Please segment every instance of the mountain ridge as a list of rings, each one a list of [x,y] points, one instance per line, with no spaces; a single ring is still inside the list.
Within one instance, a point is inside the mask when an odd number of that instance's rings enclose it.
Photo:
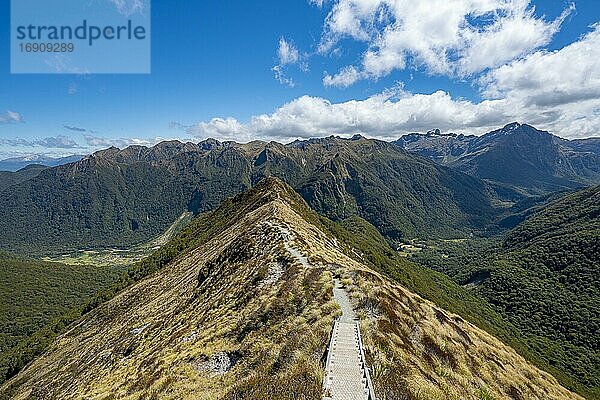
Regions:
[[[174,251],[162,268],[155,270],[70,326],[46,352],[0,388],[0,393],[20,400],[28,397],[73,399],[92,396],[96,398],[124,397],[137,398],[157,397],[234,399],[239,398],[268,399],[321,398],[322,369],[319,365],[338,306],[332,300],[332,276],[338,275],[348,291],[360,318],[367,359],[374,369],[374,386],[380,397],[416,396],[419,392],[439,397],[482,398],[493,396],[534,396],[552,399],[581,399],[560,386],[553,377],[528,364],[510,348],[480,329],[395,284],[342,251],[344,244],[319,227],[320,218],[291,188],[275,178],[268,178],[248,191],[228,200],[199,223],[210,227],[211,231],[188,231],[158,253]]]

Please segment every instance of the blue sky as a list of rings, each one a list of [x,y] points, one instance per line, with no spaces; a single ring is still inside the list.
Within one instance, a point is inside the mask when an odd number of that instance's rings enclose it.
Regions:
[[[479,134],[517,119],[569,138],[600,136],[600,57],[600,29],[593,25],[600,21],[600,7],[596,1],[457,0],[450,11],[441,9],[439,0],[422,0],[419,6],[407,6],[405,1],[332,0],[260,1],[153,1],[152,6],[152,73],[145,75],[10,74],[10,12],[7,0],[0,7],[0,158],[35,153],[62,155],[90,152],[113,144],[122,147],[132,143],[151,144],[164,138],[198,141],[210,136],[223,140],[273,139],[283,141],[330,134],[349,135],[357,133],[380,138],[394,138],[405,132],[433,129]],[[484,3],[510,4],[482,11]],[[115,3],[140,0],[94,0]]]

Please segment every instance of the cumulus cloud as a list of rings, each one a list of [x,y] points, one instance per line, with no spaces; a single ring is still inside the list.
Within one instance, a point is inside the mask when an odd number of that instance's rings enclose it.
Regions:
[[[579,40],[556,51],[539,51],[491,71],[478,80],[482,88],[482,95],[489,99],[509,99],[514,106],[527,111],[532,122],[539,122],[559,131],[568,136],[575,137],[596,136],[600,134],[600,66],[597,61],[600,57],[600,24],[593,25],[590,31]]]
[[[359,133],[378,138],[390,138],[408,132],[439,128],[445,131],[480,134],[515,120],[532,124],[565,137],[585,137],[600,134],[600,65],[596,62],[600,57],[600,28],[596,25],[578,41],[554,52],[543,50],[575,7],[570,3],[554,21],[536,14],[530,0],[424,0],[420,2],[409,2],[405,0],[333,0],[331,9],[326,18],[319,48],[320,53],[331,54],[344,45],[343,38],[366,43],[358,64],[345,66],[335,73],[324,73],[322,83],[327,87],[348,87],[362,79],[384,77],[396,69],[424,68],[427,72],[471,79],[481,90],[482,102],[455,98],[443,91],[428,93],[409,93],[399,87],[361,100],[333,103],[320,97],[303,96],[285,104],[270,114],[257,115],[244,123],[230,117],[202,122],[189,129],[189,133],[201,137],[213,136],[220,139],[249,140],[256,138],[284,140],[333,134],[348,135]],[[279,57],[281,64],[295,60],[287,41],[281,39]],[[294,84],[287,81],[280,65],[273,69],[281,83]]]
[[[539,51],[521,60],[515,61],[492,71],[481,78],[480,83],[483,87],[483,93],[487,98],[517,97],[523,99],[524,104],[528,106],[539,106],[543,107],[556,106],[588,100],[600,98],[600,67],[598,63],[600,56],[600,24],[592,26],[592,31],[585,35],[578,41],[554,52]]]
[[[418,68],[422,67],[430,73],[454,76],[468,76],[503,64],[548,44],[574,6],[569,6],[557,19],[550,21],[535,15],[535,10],[528,0],[424,0],[417,2],[402,0],[336,0],[324,23],[324,29],[319,47],[320,53],[329,53],[344,37],[367,44],[367,48],[361,56],[360,78],[378,78],[410,66]],[[348,71],[344,69],[337,75],[346,76]]]
[[[262,137],[257,136],[256,132],[252,132],[249,126],[243,124],[236,119],[231,117],[226,118],[214,118],[206,122],[201,122],[191,125],[187,125],[174,122],[170,124],[171,127],[185,131],[189,135],[199,138],[214,138],[220,140],[234,140],[244,142],[253,141],[251,140],[262,138]]]
[[[326,86],[331,86],[340,87],[344,88],[352,85],[361,78],[361,73],[353,66],[347,66],[340,71],[336,74],[332,76],[333,75],[326,74],[323,79],[323,84]]]
[[[25,122],[21,114],[13,111],[8,110],[4,113],[0,115],[0,124],[21,123]]]
[[[303,96],[283,105],[272,113],[253,116],[246,124],[232,118],[217,118],[188,127],[187,132],[199,138],[211,137],[222,140],[247,141],[257,139],[288,141],[296,139],[333,135],[349,136],[358,133],[383,139],[390,139],[407,132],[418,130],[426,130],[433,127],[460,132],[481,133],[496,127],[512,119],[503,100],[486,101],[477,104],[464,100],[452,99],[449,94],[441,91],[430,94],[411,94],[398,87],[370,97],[366,99],[335,103],[319,97]]]
[[[287,141],[297,139],[331,135],[349,136],[357,133],[382,139],[393,139],[405,133],[439,128],[443,131],[470,134],[482,134],[513,121],[528,123],[567,138],[598,136],[600,132],[600,65],[596,62],[600,57],[600,26],[594,26],[592,31],[573,44],[555,52],[539,51],[488,73],[481,80],[483,100],[478,102],[453,97],[443,90],[428,94],[410,93],[399,86],[364,99],[335,103],[319,97],[303,96],[283,105],[270,114],[256,115],[245,123],[232,118],[217,118],[188,127],[187,133],[201,138],[212,137],[223,140],[247,141],[257,139]],[[344,74],[350,82],[356,73],[349,70],[340,75],[325,77],[329,85],[345,85]]]
[[[466,30],[465,38],[469,45],[465,48],[460,50],[459,69],[461,73],[468,74],[482,71],[488,68],[496,67],[548,44],[554,35],[560,28],[565,19],[576,9],[572,2],[556,20],[548,22],[535,16],[533,7],[528,7],[528,1],[516,1],[506,17],[496,20],[489,29],[479,30]]]

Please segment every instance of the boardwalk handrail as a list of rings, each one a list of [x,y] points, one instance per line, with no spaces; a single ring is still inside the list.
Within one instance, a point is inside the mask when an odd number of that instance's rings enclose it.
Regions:
[[[363,376],[366,380],[368,395],[367,400],[377,400],[375,394],[368,367],[367,367],[362,338],[360,331],[360,326],[359,321],[355,321],[357,329],[359,346],[360,351],[360,355],[362,363]]]
[[[322,384],[323,391],[325,391],[327,387],[327,381],[328,371],[330,367],[331,357],[334,340],[334,336],[336,329],[336,327],[340,319],[340,317],[336,317],[334,321],[333,327],[331,331],[329,345],[328,343],[327,351],[327,355],[325,365],[325,373],[326,371],[323,381],[323,386]]]

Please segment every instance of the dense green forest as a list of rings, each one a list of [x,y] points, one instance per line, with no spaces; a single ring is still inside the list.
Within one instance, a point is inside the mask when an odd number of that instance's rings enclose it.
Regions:
[[[591,398],[600,398],[600,270],[600,187],[593,187],[559,199],[535,214],[510,232],[504,238],[430,242],[423,251],[412,256],[413,260],[427,267],[443,272],[473,292],[486,298],[489,304],[522,332],[524,341],[552,370],[566,385],[580,390]]]
[[[100,290],[112,284],[121,272],[121,268],[116,267],[70,266],[56,263],[42,262],[15,256],[5,252],[0,252],[0,303],[2,311],[0,315],[0,355],[5,353],[55,318],[60,316],[72,308],[81,305],[86,299],[91,297]]]
[[[14,185],[18,185],[20,183],[39,175],[40,172],[47,168],[47,167],[40,165],[32,164],[18,171],[14,172],[4,171],[0,171],[0,192],[1,192]]]

